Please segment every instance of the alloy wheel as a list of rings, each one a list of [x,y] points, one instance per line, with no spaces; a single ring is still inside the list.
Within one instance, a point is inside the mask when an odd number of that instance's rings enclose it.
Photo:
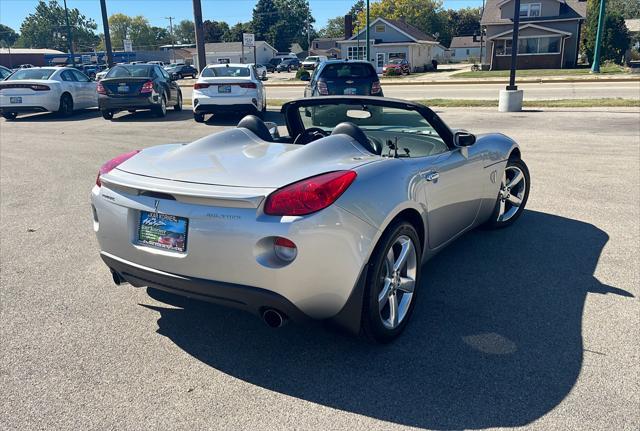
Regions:
[[[502,222],[508,221],[520,210],[526,190],[526,179],[524,174],[520,168],[516,166],[508,166],[505,170],[501,184],[499,195],[499,208],[497,221]]]
[[[395,329],[406,317],[413,298],[417,273],[417,256],[415,246],[411,238],[405,235],[400,235],[389,249],[383,263],[383,270],[380,279],[381,286],[378,296],[379,315],[384,327],[388,329]]]

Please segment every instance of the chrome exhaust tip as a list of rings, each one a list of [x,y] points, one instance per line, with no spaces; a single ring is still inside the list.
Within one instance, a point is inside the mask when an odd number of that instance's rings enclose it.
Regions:
[[[266,325],[272,328],[279,328],[283,326],[287,321],[286,316],[277,310],[273,309],[266,309],[262,314],[262,318]]]

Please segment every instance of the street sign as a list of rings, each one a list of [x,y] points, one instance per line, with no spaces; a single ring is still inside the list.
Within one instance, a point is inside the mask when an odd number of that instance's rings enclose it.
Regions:
[[[243,36],[243,41],[244,47],[251,48],[255,47],[255,35],[251,33],[244,33]]]
[[[81,56],[81,60],[83,64],[86,64],[91,63],[92,57],[90,54],[82,54]]]
[[[132,42],[130,39],[125,39],[123,40],[124,46],[124,51],[127,52],[131,52],[133,51]]]

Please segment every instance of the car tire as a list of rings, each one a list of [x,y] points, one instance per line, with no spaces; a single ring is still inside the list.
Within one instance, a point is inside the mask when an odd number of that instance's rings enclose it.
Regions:
[[[363,332],[370,339],[379,343],[388,343],[397,338],[405,328],[412,314],[416,300],[416,293],[420,283],[422,250],[421,242],[415,228],[407,221],[399,220],[387,228],[378,243],[368,264],[363,304],[362,323]]]
[[[494,210],[491,215],[490,219],[485,223],[484,227],[491,229],[500,229],[511,225],[519,218],[524,211],[529,196],[530,184],[530,174],[527,166],[521,159],[509,159],[502,178],[498,195]]]
[[[201,113],[193,113],[195,122],[200,123],[204,123],[205,121],[205,114]]]
[[[174,111],[182,111],[183,101],[182,93],[179,90],[178,95],[178,99],[177,104],[173,106]]]
[[[178,73],[177,72],[176,77],[178,80],[183,79],[183,75],[181,73]]]
[[[73,99],[71,95],[65,92],[60,99],[60,103],[58,111],[58,114],[63,117],[70,117],[73,113]]]
[[[110,110],[103,110],[101,111],[102,117],[106,120],[112,120],[114,115],[114,112]]]
[[[153,110],[155,115],[160,118],[165,117],[167,113],[167,99],[165,95],[163,94],[161,98],[160,105],[155,107],[154,108]]]
[[[16,119],[18,114],[15,112],[4,112],[6,113],[2,113],[2,117],[6,119],[7,120],[12,121]]]

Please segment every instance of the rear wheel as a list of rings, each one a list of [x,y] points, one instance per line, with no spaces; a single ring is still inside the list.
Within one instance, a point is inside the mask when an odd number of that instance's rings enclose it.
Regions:
[[[177,73],[176,77],[178,78],[176,79],[183,79],[183,75],[181,73]]]
[[[204,123],[205,121],[205,115],[202,113],[194,113],[194,118],[195,122],[200,123]]]
[[[156,107],[154,107],[154,112],[157,117],[165,117],[167,112],[167,103],[166,96],[163,94],[161,97],[160,105]]]
[[[521,159],[510,159],[504,171],[498,196],[494,211],[490,219],[485,226],[489,228],[496,229],[506,227],[515,222],[521,215],[526,205],[528,198],[530,186],[530,177],[527,165]]]
[[[103,110],[101,111],[102,117],[106,120],[112,120],[114,115],[114,112],[110,110]]]
[[[178,97],[177,104],[173,106],[174,110],[175,111],[182,111],[183,100],[181,92],[178,92]]]
[[[6,119],[11,121],[16,119],[18,114],[15,112],[6,112],[1,115]]]
[[[59,114],[64,117],[67,117],[73,114],[73,100],[70,94],[66,93],[61,96],[59,108],[58,113]]]
[[[421,247],[418,235],[414,227],[406,221],[399,221],[388,228],[379,242],[369,263],[363,306],[362,323],[364,333],[376,342],[387,343],[399,336],[406,326],[414,307],[415,301],[415,289],[419,286],[421,271]]]

